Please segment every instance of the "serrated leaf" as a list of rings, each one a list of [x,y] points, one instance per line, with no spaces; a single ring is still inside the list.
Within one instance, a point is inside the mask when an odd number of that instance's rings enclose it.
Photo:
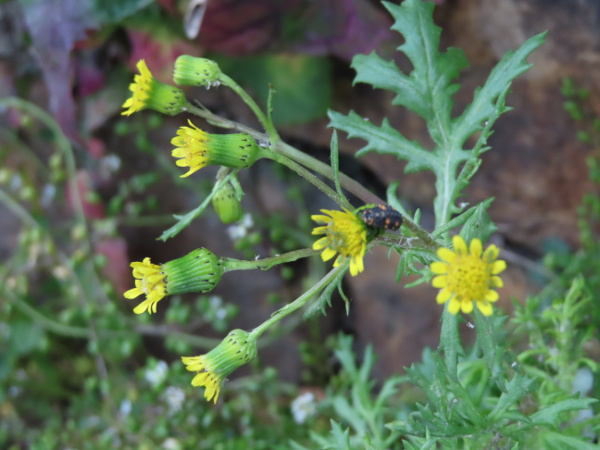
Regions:
[[[502,363],[506,350],[502,344],[506,332],[502,327],[508,316],[497,316],[485,317],[477,308],[474,312],[475,327],[477,330],[477,336],[476,347],[482,351],[484,359],[490,372],[492,379],[495,380],[498,387],[501,391],[506,392],[505,379],[506,375],[503,370]]]
[[[501,95],[505,95],[512,81],[518,76],[522,74],[532,66],[525,61],[529,54],[543,43],[545,39],[546,31],[528,39],[518,50],[507,52],[493,69],[484,86],[476,90],[473,101],[465,110],[462,115],[455,120],[453,130],[457,145],[461,146],[473,133],[480,130],[485,122],[495,114],[497,100]]]
[[[493,223],[486,210],[494,199],[490,198],[484,202],[480,203],[476,208],[473,214],[465,222],[461,230],[460,235],[464,238],[466,242],[470,242],[474,238],[480,239],[482,243],[485,243],[493,233],[497,231],[497,226]]]
[[[594,403],[598,401],[597,399],[589,398],[585,398],[581,399],[567,399],[545,407],[530,416],[530,419],[537,425],[546,425],[557,426],[562,419],[560,416],[561,413],[571,411],[577,411],[587,409]]]
[[[239,172],[237,171],[232,172],[222,179],[215,183],[211,192],[203,202],[195,209],[182,216],[178,215],[173,216],[179,221],[168,229],[164,231],[158,239],[164,241],[175,236],[186,227],[206,209],[215,193],[232,178]]]
[[[501,420],[503,414],[510,406],[514,407],[521,398],[526,394],[533,391],[534,387],[539,384],[539,381],[533,378],[530,378],[523,374],[517,372],[511,380],[506,385],[506,392],[503,392],[494,408],[489,415],[489,419],[493,421]]]
[[[541,444],[545,450],[598,450],[598,444],[593,444],[580,438],[576,437],[567,436],[562,433],[560,433],[549,431],[544,431],[541,436]]]
[[[486,210],[491,204],[494,199],[490,198],[478,205],[470,208],[437,229],[432,232],[432,238],[436,239],[453,229],[458,227],[462,225],[469,219],[482,207]]]
[[[349,429],[343,429],[341,425],[336,422],[332,419],[330,420],[332,429],[331,432],[335,441],[336,447],[333,448],[343,450],[351,450],[349,433]]]
[[[409,160],[404,172],[410,173],[426,169],[432,169],[435,162],[435,158],[415,141],[408,140],[395,129],[391,127],[388,120],[384,119],[380,127],[363,118],[352,110],[347,116],[337,112],[329,111],[328,114],[330,121],[329,126],[346,132],[350,138],[360,138],[367,141],[367,144],[357,152],[356,156],[358,157],[371,152],[375,152],[379,154],[390,154],[402,159]]]
[[[395,19],[392,29],[401,33],[406,40],[398,49],[408,57],[414,67],[410,75],[411,84],[410,88],[414,90],[413,96],[405,97],[405,92],[399,92],[393,103],[405,106],[421,116],[427,121],[431,136],[438,145],[444,145],[450,130],[450,116],[453,104],[451,97],[458,90],[458,85],[450,83],[468,63],[463,51],[459,49],[451,48],[446,52],[439,52],[441,29],[434,24],[432,19],[434,4],[420,0],[406,0],[400,6],[384,1],[385,6]]]

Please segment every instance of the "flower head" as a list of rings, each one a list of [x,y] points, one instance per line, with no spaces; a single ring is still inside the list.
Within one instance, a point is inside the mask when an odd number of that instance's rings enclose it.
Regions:
[[[175,115],[179,113],[186,104],[185,96],[182,90],[176,87],[164,84],[156,80],[148,68],[143,58],[136,65],[140,73],[134,76],[134,81],[129,88],[132,93],[131,97],[126,100],[122,106],[127,109],[121,113],[128,116],[138,111],[145,109],[152,109],[168,115]]]
[[[324,249],[321,255],[324,262],[330,259],[339,253],[333,267],[337,267],[341,264],[348,258],[350,258],[350,272],[353,277],[364,270],[363,258],[366,251],[368,241],[367,226],[363,221],[350,211],[344,209],[343,211],[329,210],[321,210],[325,215],[314,215],[310,217],[318,223],[322,223],[326,225],[314,228],[312,234],[316,235],[324,234],[325,236],[317,240],[313,245],[313,249],[318,250]]]
[[[149,313],[156,312],[156,304],[167,295],[166,284],[166,276],[161,266],[150,263],[150,258],[146,257],[142,262],[134,262],[130,264],[133,269],[133,275],[135,279],[135,288],[128,290],[123,294],[125,298],[132,299],[144,294],[146,295],[146,299],[134,309],[135,314],[140,314],[148,310]]]
[[[181,357],[188,371],[197,372],[191,383],[194,386],[205,386],[206,390],[204,396],[208,402],[212,400],[216,403],[223,383],[232,372],[241,366],[253,359],[257,353],[256,338],[251,336],[248,332],[238,329],[230,332],[224,340],[215,348],[208,353],[204,355],[192,357]]]
[[[506,268],[506,261],[498,260],[499,250],[495,245],[490,245],[483,253],[482,242],[476,238],[472,239],[469,248],[461,236],[453,236],[453,251],[447,248],[439,248],[437,254],[443,260],[431,263],[430,268],[436,276],[432,282],[433,286],[441,289],[437,296],[437,302],[441,304],[450,301],[448,308],[450,313],[455,314],[460,310],[464,313],[472,313],[474,302],[483,315],[488,316],[492,315],[492,303],[498,300],[498,294],[494,289],[504,286],[502,280],[498,275]]]
[[[217,257],[207,249],[203,248],[192,251],[184,257],[173,260],[161,265],[152,264],[149,257],[140,262],[131,263],[135,280],[135,288],[129,290],[124,293],[124,298],[133,299],[141,295],[146,295],[146,299],[133,310],[137,315],[144,312],[155,313],[157,309],[157,304],[164,296],[192,292],[210,292],[220,280],[223,273],[223,267]]]
[[[221,134],[210,134],[201,130],[188,120],[190,127],[180,127],[176,136],[170,142],[177,147],[172,152],[172,157],[179,158],[175,164],[180,167],[189,167],[188,172],[181,176],[186,177],[206,166],[213,165],[219,165],[231,168],[245,168],[251,166],[259,156],[259,148],[255,141],[248,135],[243,133]]]
[[[176,84],[183,86],[203,86],[207,88],[218,86],[221,82],[222,73],[217,63],[211,60],[205,58],[195,57],[188,55],[182,55],[175,60],[173,79]]]

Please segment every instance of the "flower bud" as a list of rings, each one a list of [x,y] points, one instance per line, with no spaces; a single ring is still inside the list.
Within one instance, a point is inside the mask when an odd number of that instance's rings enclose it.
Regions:
[[[243,212],[241,202],[237,196],[234,188],[231,183],[227,182],[216,192],[212,199],[213,206],[221,221],[226,224],[238,221],[242,218]]]
[[[176,84],[183,86],[203,86],[207,88],[217,86],[221,83],[220,78],[222,74],[221,70],[216,62],[205,58],[195,57],[188,55],[182,55],[175,61],[173,79]]]

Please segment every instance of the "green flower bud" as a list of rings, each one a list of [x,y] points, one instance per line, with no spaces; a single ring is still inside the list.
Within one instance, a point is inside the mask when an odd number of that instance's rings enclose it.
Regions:
[[[212,198],[212,204],[221,221],[226,224],[238,221],[242,218],[243,211],[241,203],[236,194],[234,187],[228,182],[220,188]]]
[[[183,86],[203,86],[207,88],[218,86],[221,82],[220,78],[222,74],[221,70],[216,62],[208,59],[186,55],[182,55],[175,61],[173,79],[176,84]]]

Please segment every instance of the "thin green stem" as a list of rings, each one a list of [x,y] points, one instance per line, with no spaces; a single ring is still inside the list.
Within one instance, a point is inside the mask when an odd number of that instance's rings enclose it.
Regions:
[[[287,167],[295,172],[322,192],[338,204],[342,203],[344,199],[337,194],[337,192],[326,184],[311,172],[303,167],[303,166],[286,157],[274,152],[269,152],[269,158]]]
[[[223,257],[221,260],[224,264],[224,272],[227,272],[237,270],[255,270],[253,269],[267,270],[279,264],[291,262],[317,254],[319,251],[311,249],[300,249],[280,255],[262,259],[249,261]]]
[[[244,102],[248,105],[255,115],[269,136],[272,144],[281,141],[271,119],[264,114],[262,110],[257,104],[252,97],[247,94],[248,93],[232,79],[223,73],[220,77],[220,80],[227,86],[236,92]]]
[[[266,330],[273,325],[302,307],[316,295],[320,292],[343,271],[347,270],[350,263],[348,259],[347,261],[332,270],[324,277],[307,291],[291,303],[275,312],[270,318],[257,327],[250,333],[251,337],[256,339]]]

